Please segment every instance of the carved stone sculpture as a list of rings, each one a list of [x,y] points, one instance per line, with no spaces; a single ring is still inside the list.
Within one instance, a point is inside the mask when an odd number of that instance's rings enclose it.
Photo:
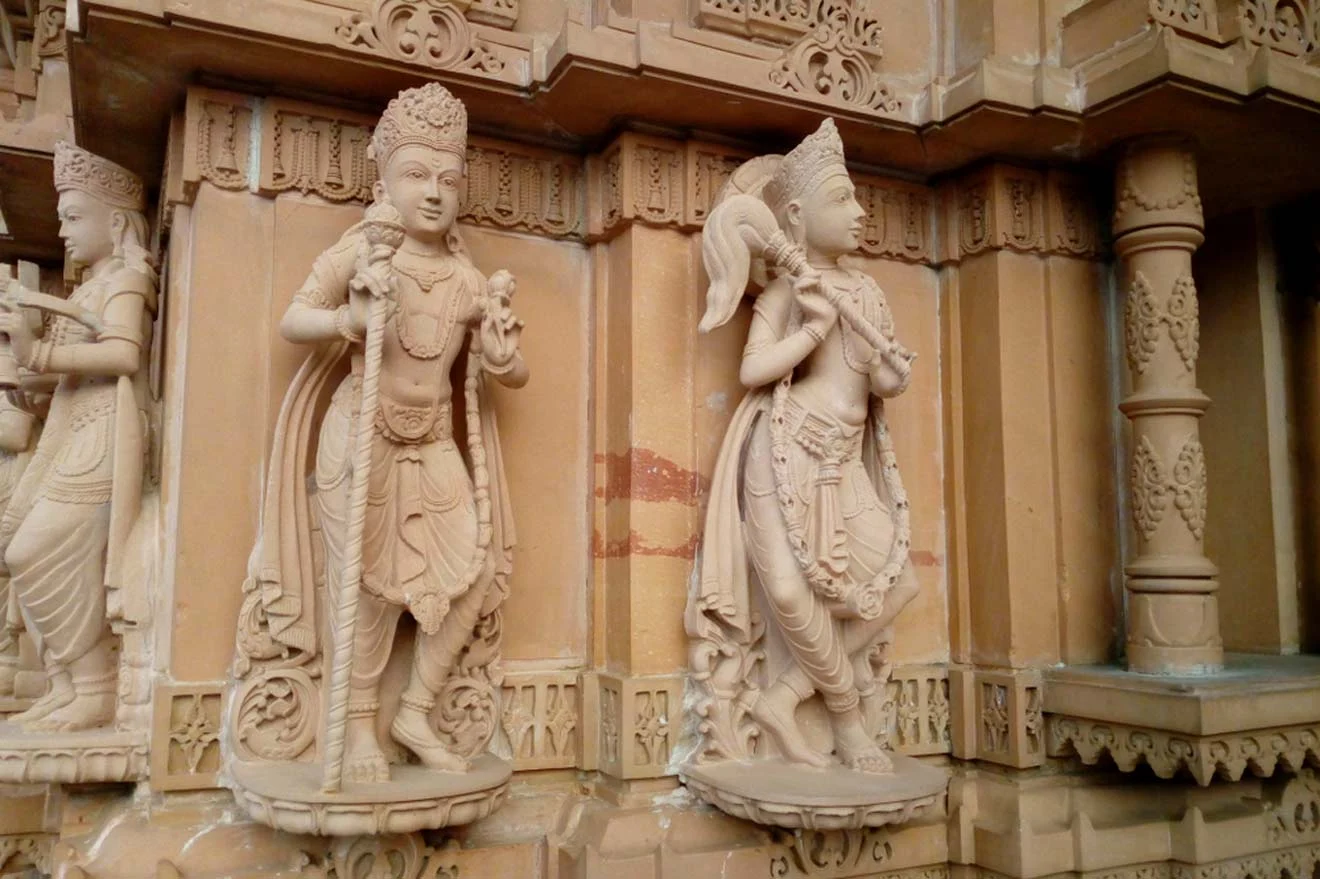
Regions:
[[[110,726],[115,719],[119,653],[107,610],[107,591],[125,586],[125,551],[140,509],[145,455],[144,421],[146,369],[156,297],[156,274],[146,249],[147,227],[143,186],[136,177],[118,165],[63,142],[55,150],[55,184],[58,191],[61,231],[70,259],[85,269],[84,280],[67,300],[48,296],[11,281],[6,292],[3,322],[15,359],[27,371],[21,382],[25,391],[50,393],[49,415],[32,457],[0,519],[0,541],[14,599],[40,645],[49,679],[48,691],[27,710],[13,717],[5,728],[30,732],[72,732]]]
[[[320,257],[284,316],[280,329],[287,340],[315,346],[287,394],[278,423],[258,543],[253,551],[237,642],[237,688],[227,741],[235,790],[254,816],[283,829],[331,834],[404,832],[471,821],[490,812],[502,796],[511,768],[487,752],[498,723],[500,605],[507,591],[514,534],[488,382],[520,388],[529,376],[518,347],[522,323],[510,311],[514,280],[503,270],[487,279],[474,267],[455,226],[465,167],[466,113],[462,104],[437,83],[401,93],[388,107],[373,135],[372,156],[383,173],[365,218]],[[320,426],[314,424],[316,402],[337,382]],[[315,462],[311,481],[303,469],[308,460]]]
[[[707,219],[702,253],[711,281],[702,331],[711,331],[731,319],[751,277],[764,286],[755,303],[739,377],[749,391],[733,416],[713,476],[699,572],[689,596],[687,614],[700,743],[682,776],[705,799],[739,817],[794,827],[872,826],[905,819],[944,790],[944,774],[886,750],[878,743],[893,621],[919,590],[908,557],[910,534],[907,503],[881,401],[906,390],[914,357],[896,341],[891,314],[880,289],[868,276],[840,261],[858,248],[863,219],[834,124],[829,120],[788,155],[755,158],[736,171]]]
[[[32,457],[50,401],[49,393],[23,391],[17,387],[17,371],[15,363],[15,386],[0,398],[0,517],[9,504]],[[5,710],[15,711],[29,707],[25,684],[19,680],[24,670],[22,641],[25,630],[16,594],[10,587],[7,570],[0,568],[0,704],[11,699]]]

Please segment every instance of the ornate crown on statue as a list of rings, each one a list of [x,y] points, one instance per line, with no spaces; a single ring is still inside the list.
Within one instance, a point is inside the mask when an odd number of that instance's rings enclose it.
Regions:
[[[843,146],[833,119],[826,118],[820,127],[780,160],[777,168],[765,185],[762,193],[764,201],[776,212],[794,199],[802,198],[814,191],[829,177],[835,174],[846,174]]]
[[[144,185],[138,177],[121,166],[67,142],[61,141],[54,146],[54,181],[57,192],[74,191],[84,192],[114,207],[127,210],[144,211],[146,206]]]
[[[429,83],[420,87],[403,91],[390,102],[374,131],[371,147],[371,156],[381,167],[395,151],[406,145],[421,145],[454,153],[460,156],[466,155],[467,115],[464,105],[439,83]]]

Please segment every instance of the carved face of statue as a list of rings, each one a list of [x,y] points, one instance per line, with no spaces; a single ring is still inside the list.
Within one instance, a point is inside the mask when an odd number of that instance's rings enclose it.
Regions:
[[[391,156],[382,175],[382,182],[391,202],[401,215],[407,235],[415,240],[431,243],[441,242],[450,231],[458,215],[460,190],[464,172],[464,158],[456,154],[419,145],[409,145],[400,148]]]
[[[803,241],[809,251],[833,258],[853,252],[859,247],[865,211],[856,199],[855,188],[846,173],[842,172],[829,176],[817,189],[801,201],[796,220],[802,223]]]
[[[60,222],[59,235],[64,242],[67,256],[75,262],[87,266],[91,266],[114,254],[114,209],[89,194],[75,190],[68,190],[59,195],[57,212]]]

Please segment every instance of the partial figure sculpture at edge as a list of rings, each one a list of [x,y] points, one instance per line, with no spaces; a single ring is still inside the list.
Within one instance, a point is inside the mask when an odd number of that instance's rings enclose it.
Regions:
[[[909,511],[882,404],[908,387],[914,355],[896,341],[890,309],[874,280],[840,260],[858,249],[865,213],[857,201],[833,120],[829,120],[787,155],[755,158],[736,171],[706,220],[702,254],[711,281],[701,331],[709,332],[731,320],[751,279],[759,284],[739,374],[748,392],[732,418],[715,467],[699,566],[686,613],[699,724],[697,749],[680,774],[702,797],[740,817],[792,827],[865,826],[904,820],[944,789],[943,773],[888,751],[880,744],[894,620],[919,590],[910,562]]]
[[[507,592],[514,534],[488,382],[521,388],[529,377],[518,347],[522,323],[509,309],[514,280],[502,270],[488,280],[475,268],[455,227],[465,170],[466,112],[461,102],[435,83],[403,92],[390,103],[372,137],[371,154],[382,172],[364,220],[321,255],[282,319],[281,334],[289,341],[315,346],[288,390],[277,426],[259,539],[252,555],[237,643],[236,675],[240,680],[230,723],[231,770],[237,791],[254,816],[285,829],[331,834],[414,830],[476,820],[496,806],[511,766],[487,753],[498,724],[500,605]],[[271,805],[275,800],[324,802],[323,817],[309,825]],[[310,766],[320,775],[284,786],[268,760]],[[359,825],[350,808],[336,818],[334,804],[351,802],[379,804],[378,820]],[[338,382],[317,431],[314,408],[334,382]],[[314,476],[308,481],[304,468],[315,440]],[[416,625],[400,626],[405,610]]]
[[[66,300],[31,290],[12,280],[6,286],[0,323],[17,366],[17,384],[6,380],[10,401],[35,414],[34,406],[49,407],[44,427],[0,520],[0,544],[14,602],[40,651],[48,678],[48,689],[33,705],[10,718],[0,739],[15,728],[28,733],[74,732],[112,726],[116,718],[121,646],[111,627],[126,588],[143,590],[128,544],[141,508],[146,447],[147,361],[157,298],[157,276],[146,247],[148,230],[143,183],[126,169],[71,144],[58,143],[53,160],[61,234],[68,258],[83,271],[83,281]]]

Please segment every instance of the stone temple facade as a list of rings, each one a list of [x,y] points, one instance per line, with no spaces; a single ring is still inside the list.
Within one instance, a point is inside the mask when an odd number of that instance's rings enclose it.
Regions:
[[[337,879],[881,877],[888,879],[1317,879],[1320,869],[1320,1],[1266,0],[0,0],[0,616],[0,876]],[[903,613],[856,656],[853,694],[810,663],[825,635],[795,636],[790,611],[808,606],[843,633],[875,610],[841,611],[810,572],[821,528],[848,528],[874,495],[891,516]],[[699,628],[708,583],[720,497],[760,581],[754,505],[777,497],[720,455],[757,392],[771,425],[775,484],[798,562],[799,606],[749,586],[752,607],[727,642]],[[858,476],[820,449],[782,451],[775,426],[792,419],[801,446],[813,414],[773,387],[811,388],[837,338],[873,353],[857,429],[880,439],[885,475]],[[806,205],[831,167],[858,207],[846,258],[821,263],[820,216]],[[759,218],[787,238],[753,244],[720,321],[710,321],[728,242]],[[760,325],[808,345],[769,379],[748,380]],[[764,707],[781,668],[801,703],[782,725]],[[431,403],[407,403],[409,364],[435,368]],[[860,694],[869,742],[861,757],[840,721]],[[806,454],[820,466],[798,496],[781,471]],[[367,635],[384,631],[379,670],[369,686]],[[847,163],[815,139],[836,129]],[[734,461],[754,460],[751,419]],[[885,391],[877,363],[902,373]]]

